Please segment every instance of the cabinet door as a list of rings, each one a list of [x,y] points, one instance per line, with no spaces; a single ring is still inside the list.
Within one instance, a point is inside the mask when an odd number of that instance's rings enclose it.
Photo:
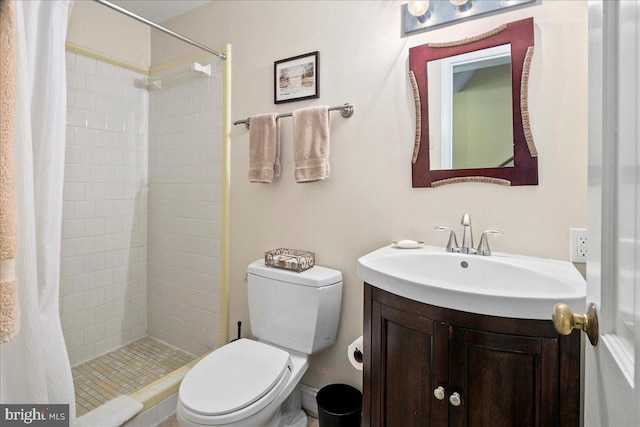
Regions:
[[[440,385],[446,388],[447,376],[448,326],[417,315],[404,312],[374,301],[372,305],[371,338],[373,347],[371,370],[371,426],[407,427],[416,426],[447,426],[447,399],[439,400],[434,397],[433,390]]]
[[[519,426],[553,426],[558,424],[558,339],[535,338],[484,332],[461,328],[454,328],[450,350],[450,392],[459,392],[462,401],[461,406],[449,406],[450,426]]]

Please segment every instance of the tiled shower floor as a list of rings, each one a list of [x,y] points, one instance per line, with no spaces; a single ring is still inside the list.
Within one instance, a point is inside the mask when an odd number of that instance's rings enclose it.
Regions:
[[[81,416],[114,398],[120,395],[128,395],[138,390],[193,360],[194,356],[169,346],[149,337],[146,337],[72,368],[75,391],[77,416]]]

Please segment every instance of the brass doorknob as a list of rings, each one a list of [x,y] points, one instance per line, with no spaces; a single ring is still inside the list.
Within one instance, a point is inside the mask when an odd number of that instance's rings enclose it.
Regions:
[[[592,345],[596,346],[598,342],[599,332],[597,312],[594,303],[590,304],[585,314],[574,314],[567,304],[559,303],[554,306],[554,310],[552,318],[555,329],[560,335],[569,335],[573,329],[583,330],[587,335]]]

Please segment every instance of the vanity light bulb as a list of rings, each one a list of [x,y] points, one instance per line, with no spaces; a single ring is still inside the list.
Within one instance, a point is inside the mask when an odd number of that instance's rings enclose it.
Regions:
[[[427,13],[429,6],[429,1],[410,1],[407,6],[410,14],[416,17],[421,17]]]
[[[459,10],[457,11],[463,12],[468,11],[472,6],[472,0],[449,0],[451,4],[452,4]]]

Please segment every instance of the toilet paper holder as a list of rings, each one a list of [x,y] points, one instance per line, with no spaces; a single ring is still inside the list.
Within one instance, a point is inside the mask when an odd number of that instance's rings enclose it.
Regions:
[[[350,363],[355,369],[362,371],[363,369],[363,361],[364,357],[363,352],[363,345],[364,343],[363,336],[360,336],[349,345],[347,349],[347,356]]]

